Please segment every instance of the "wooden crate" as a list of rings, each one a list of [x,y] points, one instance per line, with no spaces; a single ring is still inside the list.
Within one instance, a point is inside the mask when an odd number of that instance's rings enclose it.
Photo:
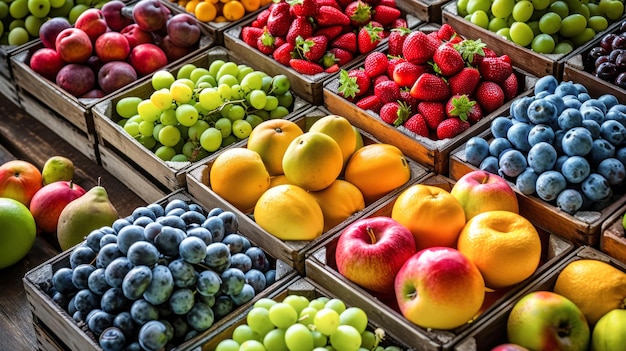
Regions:
[[[70,266],[69,259],[73,249],[69,249],[50,259],[26,273],[23,280],[27,298],[32,310],[37,339],[43,350],[87,350],[102,351],[97,342],[84,323],[76,323],[68,313],[53,301],[45,290],[50,287],[53,273],[60,268]],[[276,282],[258,294],[250,301],[236,308],[230,315],[218,320],[208,329],[180,345],[176,346],[175,350],[194,350],[201,345],[207,342],[214,331],[227,324],[231,319],[236,318],[244,311],[248,309],[259,299],[282,287],[297,276],[296,272],[288,265],[274,257],[264,250],[276,267]],[[178,190],[161,199],[156,203],[165,204],[174,199],[180,199],[190,203],[201,204],[183,190]],[[249,237],[245,232],[239,231],[242,235]],[[258,246],[252,239],[252,245]],[[199,266],[199,270],[206,269]]]
[[[600,250],[612,257],[626,264],[626,235],[622,220],[626,211],[626,207],[623,206],[618,209],[602,224],[600,242]]]
[[[387,301],[381,304],[382,298],[376,296],[357,285],[349,281],[338,272],[334,257],[336,246],[340,236],[339,232],[318,246],[305,260],[307,276],[321,285],[334,292],[341,298],[352,301],[363,306],[367,313],[377,313],[388,328],[397,332],[398,341],[414,344],[420,351],[439,350],[448,350],[466,334],[476,326],[488,321],[501,304],[512,296],[528,283],[548,270],[573,251],[574,247],[571,243],[557,236],[538,230],[542,243],[542,256],[540,265],[532,276],[514,286],[486,293],[485,301],[481,310],[481,314],[470,323],[448,331],[422,328],[412,323],[401,315],[395,301]],[[360,218],[368,218],[378,216],[390,217],[397,196],[393,196]],[[455,182],[444,176],[432,174],[418,183],[441,187],[449,192]]]
[[[263,249],[267,250],[277,257],[293,266],[299,273],[304,274],[304,262],[305,254],[310,251],[313,247],[331,235],[344,225],[358,218],[370,208],[382,201],[388,196],[395,194],[410,185],[428,175],[427,169],[409,158],[409,165],[411,169],[411,178],[408,183],[375,202],[371,204],[366,204],[365,209],[354,214],[334,228],[324,233],[319,237],[310,241],[283,241],[272,235],[260,227],[250,218],[214,192],[210,187],[209,176],[214,159],[214,158],[190,170],[187,174],[187,190],[204,205],[208,207],[225,207],[243,217],[240,225]],[[318,118],[330,114],[326,109],[314,107],[292,120],[296,123],[305,131]],[[359,130],[363,137],[365,145],[380,142],[364,131]],[[237,147],[244,147],[247,145],[243,142]]]
[[[11,66],[10,64],[11,58],[15,53],[20,51],[26,44],[18,46],[4,45],[0,45],[0,94],[4,95],[8,99],[15,104],[19,106],[19,100]]]
[[[442,8],[449,0],[408,0],[403,4],[404,8],[404,11],[413,15],[418,19],[425,23],[433,23],[442,24]]]
[[[594,247],[598,245],[602,225],[613,212],[626,203],[626,194],[614,194],[614,199],[612,203],[601,211],[580,211],[572,215],[560,210],[555,206],[541,199],[535,195],[525,195],[518,191],[514,183],[509,183],[516,192],[519,203],[520,213],[534,224],[551,233],[560,235],[578,245],[588,245]],[[451,178],[457,180],[465,174],[478,168],[468,163],[465,157],[464,144],[450,154],[450,169],[449,173]],[[478,135],[489,142],[492,138],[490,129]]]
[[[447,23],[454,27],[458,33],[466,37],[474,39],[480,39],[498,54],[507,54],[511,59],[514,65],[538,77],[548,75],[552,75],[561,80],[563,73],[563,66],[566,61],[585,47],[583,46],[575,49],[568,54],[541,54],[507,40],[493,32],[478,26],[458,15],[456,1],[451,1],[443,6],[442,11],[442,22]],[[603,32],[599,32],[596,37],[600,36]]]
[[[190,162],[167,162],[162,160],[132,137],[117,123],[121,118],[115,111],[115,106],[119,100],[130,96],[148,99],[154,91],[150,81],[145,81],[94,105],[92,110],[95,132],[98,141],[101,161],[105,169],[121,178],[129,180],[128,186],[141,196],[148,201],[153,201],[163,196],[163,193],[185,187],[186,183],[185,172],[196,163],[204,161]],[[175,75],[184,64],[190,63],[200,67],[208,68],[212,61],[219,59],[240,63],[244,63],[237,54],[222,47],[217,46],[209,49],[203,53],[191,58],[169,70]],[[294,100],[293,112],[285,118],[290,118],[295,114],[310,107],[308,103],[297,97]],[[140,175],[148,185],[131,181],[136,176],[132,174]],[[155,187],[163,190],[160,192],[154,192]]]
[[[224,45],[230,50],[234,52],[238,52],[244,61],[249,62],[254,67],[271,75],[284,74],[290,79],[293,91],[300,96],[306,101],[314,105],[322,105],[324,101],[323,88],[324,82],[338,75],[338,72],[332,73],[327,73],[323,72],[315,75],[304,75],[297,72],[293,69],[277,62],[271,57],[263,54],[255,48],[251,47],[239,38],[243,27],[248,25],[256,18],[252,18],[247,21],[225,31],[224,36]],[[396,0],[396,4],[406,17],[409,28],[414,28],[420,25],[421,21],[411,15],[414,6],[418,6],[416,2],[408,0]],[[364,60],[364,55],[355,55],[352,61],[345,65],[346,67],[354,64],[360,60]],[[380,45],[386,43],[386,39],[383,39]]]
[[[490,318],[490,319],[473,330],[461,341],[454,348],[455,351],[478,351],[489,350],[494,347],[506,342],[506,326],[508,317],[515,303],[527,294],[536,291],[552,290],[555,284],[559,273],[570,263],[576,260],[583,259],[595,259],[608,263],[622,271],[626,272],[626,265],[595,249],[587,246],[583,246],[578,248],[564,259],[560,261],[557,265],[537,279],[513,297],[495,313]]]
[[[303,296],[310,300],[320,297],[339,298],[334,291],[326,289],[307,277],[297,277],[282,288],[273,292],[269,297],[276,301],[283,301],[288,295],[296,295]],[[368,313],[368,326],[367,330],[373,331],[378,328],[384,329],[386,338],[381,342],[381,346],[398,346],[404,351],[413,351],[422,350],[409,343],[404,344],[395,337],[396,331],[390,328],[375,314]],[[236,327],[245,323],[248,310],[236,319],[231,321],[231,324],[225,325],[222,329],[217,331],[214,337],[201,347],[203,351],[214,351],[219,342],[225,339],[231,338]],[[341,299],[349,307],[357,307],[362,308],[362,305],[351,300]],[[355,295],[360,293],[354,290]]]

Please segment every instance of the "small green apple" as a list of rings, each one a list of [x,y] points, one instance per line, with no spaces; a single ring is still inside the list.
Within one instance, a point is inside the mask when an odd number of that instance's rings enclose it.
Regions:
[[[52,156],[45,162],[42,168],[42,177],[44,185],[50,184],[57,181],[69,181],[73,179],[75,169],[72,160],[62,156]]]
[[[45,18],[49,13],[51,7],[50,4],[49,0],[27,0],[27,7],[29,12],[34,16],[40,18]]]
[[[7,198],[0,198],[0,225],[3,229],[0,233],[0,269],[11,266],[19,261],[29,252],[33,245],[36,237],[36,226],[35,221],[28,208],[23,204],[13,199]]]
[[[621,349],[626,343],[626,309],[614,309],[607,313],[599,319],[594,328],[592,334],[591,351],[608,351]]]

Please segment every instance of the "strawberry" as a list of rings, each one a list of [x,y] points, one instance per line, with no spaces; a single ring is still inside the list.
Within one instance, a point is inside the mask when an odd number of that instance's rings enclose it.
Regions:
[[[331,66],[326,68],[325,71],[327,73],[335,73],[339,71],[339,69],[340,69],[338,64],[334,64]]]
[[[392,22],[391,26],[392,30],[394,28],[408,28],[408,24],[405,18],[398,18]]]
[[[450,24],[446,23],[442,24],[442,25],[437,32],[437,35],[441,41],[450,41],[453,37],[457,36],[457,32],[456,31]]]
[[[454,75],[448,78],[448,82],[451,91],[451,95],[461,95],[465,94],[471,96],[480,82],[481,81],[480,76],[478,69],[471,67],[464,67],[461,71]]]
[[[318,7],[318,14],[319,12],[319,7],[324,6],[328,6],[333,7],[341,11],[345,6],[344,7],[340,6],[340,5],[337,0],[316,0],[316,3]]]
[[[409,108],[410,110],[410,114],[413,114],[417,112],[417,108],[419,101],[415,98],[410,95],[410,91],[406,90],[401,90],[400,94],[401,96],[400,101],[404,102]]]
[[[475,100],[471,100],[467,95],[453,95],[447,102],[445,106],[446,115],[449,117],[457,117],[464,121],[468,120],[468,116],[474,105],[478,105]]]
[[[394,7],[379,4],[375,6],[373,10],[374,14],[373,13],[372,20],[381,23],[385,27],[390,25],[397,19],[401,16],[400,10]]]
[[[301,37],[297,37],[295,43],[296,49],[303,58],[314,62],[319,60],[323,57],[326,52],[328,40],[325,36],[315,36],[304,39]]]
[[[317,16],[315,18],[317,25],[322,27],[335,25],[348,26],[350,23],[350,18],[346,15],[340,10],[336,8],[331,6],[324,5],[319,7],[319,11]]]
[[[486,44],[482,43],[480,39],[474,40],[466,39],[459,42],[454,45],[455,49],[459,52],[467,64],[472,66],[477,67],[485,56]]]
[[[391,80],[386,74],[382,74],[380,75],[375,77],[371,79],[371,85],[374,86],[383,81],[387,81]]]
[[[400,87],[394,81],[390,80],[385,80],[387,81],[382,81],[378,83],[374,86],[374,94],[379,98],[381,102],[385,103],[399,100],[401,98],[400,91]]]
[[[479,121],[484,117],[484,114],[480,105],[481,104],[475,103],[472,107],[468,113],[467,117],[467,121],[472,125],[476,124]]]
[[[363,70],[359,69],[353,69],[349,71],[343,70],[340,72],[338,93],[343,96],[347,98],[351,98],[358,97],[363,95],[369,90],[370,86],[370,79]]]
[[[311,17],[316,15],[318,12],[318,8],[316,0],[288,0],[287,3],[291,6],[293,13],[297,16]]]
[[[357,41],[357,37],[356,33],[352,32],[348,32],[343,34],[342,34],[337,37],[330,42],[330,47],[339,48],[349,51],[354,54],[358,52]]]
[[[370,21],[367,25],[363,26],[359,31],[357,35],[359,53],[364,54],[374,51],[382,39],[381,34],[384,29],[378,22]]]
[[[397,7],[396,2],[396,0],[369,0],[365,1],[367,2],[374,5],[383,5],[395,8]]]
[[[383,105],[378,113],[383,121],[391,125],[398,126],[405,122],[409,115],[409,110],[405,103],[396,101],[392,102],[389,102]]]
[[[277,47],[272,54],[273,58],[278,62],[286,66],[289,66],[289,61],[294,57],[295,45],[291,43],[285,43],[282,45]]]
[[[275,49],[274,42],[275,44],[275,40],[274,38],[267,29],[265,29],[262,35],[257,38],[257,49],[262,53],[266,55],[271,55]]]
[[[272,36],[279,37],[279,36],[284,37],[287,33],[291,24],[291,17],[289,11],[290,6],[284,2],[275,3],[271,10],[269,17],[268,17],[266,26]]]
[[[435,51],[433,58],[435,72],[439,73],[445,77],[449,77],[457,73],[463,69],[465,63],[460,53],[451,45],[443,44],[438,47]]]
[[[351,2],[345,7],[344,12],[350,19],[350,23],[353,27],[357,28],[363,26],[371,20],[372,11],[372,7],[366,3],[360,0],[356,0]]]
[[[501,84],[510,76],[513,71],[510,63],[500,57],[484,57],[479,66],[478,67],[482,79],[485,80],[495,82]]]
[[[490,113],[494,111],[503,105],[505,100],[504,93],[502,89],[497,83],[489,81],[484,81],[479,84],[476,90],[475,97],[478,102],[486,113]]]
[[[423,116],[418,113],[412,116],[405,121],[403,125],[406,128],[410,131],[420,136],[428,137],[429,133],[428,127]]]
[[[504,93],[505,99],[505,101],[508,101],[512,99],[517,95],[518,85],[518,81],[517,77],[515,73],[511,73],[511,74],[501,85],[502,88]]]
[[[387,57],[384,53],[380,52],[371,52],[365,57],[364,64],[364,68],[366,72],[369,77],[374,77],[385,73],[388,65],[388,61]]]
[[[380,109],[382,108],[383,104],[376,95],[369,95],[357,101],[356,106],[364,110],[370,110],[374,112],[379,113]]]
[[[442,42],[433,36],[430,36],[421,31],[417,30],[409,33],[403,44],[402,54],[405,59],[415,64],[421,64],[425,63],[431,59],[436,49],[440,44]]]
[[[406,27],[396,27],[391,30],[388,39],[388,50],[387,52],[389,56],[402,56],[402,50],[403,44],[408,35],[412,31]]]
[[[331,48],[331,49],[327,51],[332,55],[335,61],[339,66],[343,66],[345,65],[353,59],[354,55],[350,52],[346,50],[339,48]]]
[[[393,72],[394,70],[396,65],[400,64],[402,62],[406,62],[406,59],[405,59],[401,57],[390,57],[389,61],[388,62],[387,74],[389,77],[393,77]]]
[[[301,59],[291,59],[289,62],[290,67],[294,69],[298,73],[306,75],[313,75],[325,72],[324,71],[324,68],[320,65],[314,62],[309,61]]]
[[[447,118],[444,103],[440,102],[421,101],[417,105],[417,110],[424,118],[427,125],[431,130],[435,130],[440,123]]]
[[[263,10],[258,14],[256,18],[251,24],[251,26],[258,28],[263,28],[266,24],[271,12],[269,8],[268,8],[264,10]]]
[[[312,37],[314,31],[313,26],[306,17],[302,16],[298,16],[292,21],[286,36],[286,41],[291,43],[295,43],[297,37],[300,36],[304,38]]]
[[[257,40],[264,32],[263,28],[259,28],[247,26],[242,28],[241,33],[241,39],[247,44],[252,47],[256,48],[257,46]]]
[[[420,65],[416,65],[407,61],[401,62],[396,65],[393,71],[392,77],[395,82],[401,87],[412,87],[415,82],[422,74],[426,72],[425,66]]]
[[[436,133],[438,139],[443,139],[456,137],[458,135],[469,128],[470,126],[469,122],[465,121],[455,117],[456,118],[449,118],[444,120],[437,126]]]
[[[323,35],[327,37],[329,41],[330,41],[336,38],[341,34],[342,34],[344,27],[340,25],[333,25],[335,26],[320,27],[316,29],[313,35],[317,36],[318,35]]]
[[[423,73],[417,80],[411,89],[411,95],[416,98],[423,101],[444,101],[448,99],[450,95],[450,90],[448,84],[440,77],[430,73]]]

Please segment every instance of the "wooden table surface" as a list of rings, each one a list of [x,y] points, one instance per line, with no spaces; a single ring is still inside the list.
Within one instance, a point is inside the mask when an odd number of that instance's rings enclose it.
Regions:
[[[0,164],[13,159],[19,159],[29,161],[41,169],[48,158],[55,155],[61,155],[71,159],[75,166],[75,182],[87,190],[97,184],[98,178],[101,178],[101,183],[107,190],[110,200],[122,217],[129,215],[136,207],[145,205],[145,202],[100,166],[86,157],[35,119],[0,94]],[[37,350],[37,343],[32,323],[33,319],[22,281],[25,273],[52,257],[56,256],[60,251],[53,238],[38,236],[32,249],[26,257],[14,265],[0,270],[0,350]]]

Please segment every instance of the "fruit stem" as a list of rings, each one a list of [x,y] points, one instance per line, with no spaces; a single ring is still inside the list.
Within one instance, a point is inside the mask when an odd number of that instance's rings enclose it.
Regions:
[[[101,177],[98,177],[97,180],[97,186],[101,186]]]
[[[370,238],[371,243],[374,244],[376,243],[377,239],[373,229],[369,226],[367,226],[366,229],[366,231]]]

